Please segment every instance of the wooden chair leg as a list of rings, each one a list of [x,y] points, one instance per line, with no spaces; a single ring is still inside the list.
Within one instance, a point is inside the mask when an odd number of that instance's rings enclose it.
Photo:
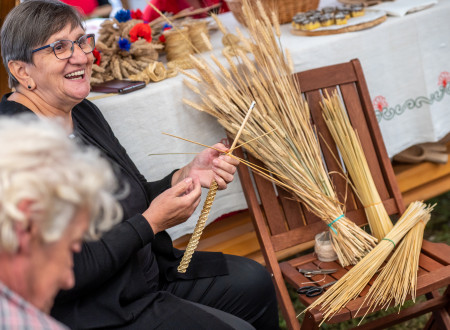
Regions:
[[[441,309],[433,311],[431,316],[424,328],[424,330],[439,330],[443,329],[450,330],[450,303],[449,305]],[[441,295],[436,291],[431,292],[425,295],[427,299],[432,299]],[[448,287],[442,296],[447,296],[450,301],[450,288]]]
[[[293,305],[287,288],[280,270],[279,268],[271,270],[269,265],[269,270],[272,274],[277,296],[278,302],[282,313],[287,325],[288,329],[293,330],[299,330],[300,326],[299,322],[296,316],[296,312]]]
[[[308,311],[306,313],[303,321],[301,327],[302,330],[314,330],[319,329],[319,326],[315,319],[313,315]]]

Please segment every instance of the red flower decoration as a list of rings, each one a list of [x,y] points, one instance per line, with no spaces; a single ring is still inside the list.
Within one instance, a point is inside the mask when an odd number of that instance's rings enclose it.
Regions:
[[[373,103],[374,108],[381,112],[383,111],[383,109],[388,107],[388,104],[384,96],[378,96],[374,98]]]
[[[439,80],[438,85],[443,87],[446,88],[448,83],[450,83],[450,73],[445,71],[439,75]]]
[[[164,34],[161,34],[159,38],[159,41],[163,43],[167,42],[166,41]],[[163,28],[163,31],[169,30],[173,28],[170,26],[166,26],[168,27]]]
[[[148,41],[146,42],[150,42],[152,41],[152,37],[151,33],[152,31],[149,25],[144,23],[138,23],[131,29],[129,33],[130,37],[130,41],[133,42],[137,41],[139,38],[143,38]]]
[[[92,52],[95,59],[95,60],[94,64],[99,65],[100,65],[101,59],[101,54],[95,47],[94,50]]]
[[[131,17],[132,19],[136,19],[141,20],[143,16],[143,14],[140,9],[136,9],[138,10],[131,10]]]

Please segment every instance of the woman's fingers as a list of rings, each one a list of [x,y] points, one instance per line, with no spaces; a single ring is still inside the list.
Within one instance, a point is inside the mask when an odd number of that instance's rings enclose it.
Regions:
[[[215,177],[219,177],[224,181],[225,185],[225,187],[224,187],[220,185],[218,186],[222,189],[226,189],[226,184],[230,183],[234,178],[234,175],[236,171],[236,165],[237,165],[234,159],[233,158],[228,156],[223,155],[213,160],[213,168],[212,168],[215,174]],[[219,183],[220,180],[215,179]],[[234,162],[230,163],[232,159],[233,161]]]
[[[200,202],[201,194],[201,186],[198,178],[186,178],[171,188],[162,193],[154,199],[147,210],[143,214],[151,226],[155,234],[160,231],[170,228],[187,220],[193,213]]]
[[[218,187],[219,190],[223,190],[227,188],[227,182],[225,182],[225,180],[221,177],[217,175],[214,175],[214,179],[217,183]]]

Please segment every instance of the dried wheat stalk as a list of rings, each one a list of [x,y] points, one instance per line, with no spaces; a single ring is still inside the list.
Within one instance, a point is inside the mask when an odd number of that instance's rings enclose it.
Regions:
[[[246,149],[265,163],[271,171],[281,175],[282,186],[289,189],[314,213],[329,224],[334,247],[343,266],[356,263],[375,246],[377,240],[343,216],[343,206],[338,200],[328,174],[322,161],[320,148],[313,128],[310,122],[310,115],[308,105],[303,99],[297,82],[291,74],[290,62],[286,59],[283,51],[279,46],[279,40],[276,36],[280,28],[274,29],[260,2],[257,2],[257,9],[252,8],[248,0],[243,0],[243,8],[248,24],[250,39],[245,38],[240,31],[236,31],[242,44],[251,51],[250,55],[239,49],[235,49],[236,60],[225,53],[228,69],[223,64],[213,68],[207,61],[191,56],[197,74],[188,73],[187,77],[192,79],[198,84],[192,90],[199,95],[201,103],[185,100],[186,104],[217,117],[220,124],[232,134],[236,134],[251,101],[255,100],[258,104],[251,118],[242,133],[242,140],[246,142],[256,137],[264,136],[247,144]],[[269,135],[263,135],[270,131],[274,132]]]

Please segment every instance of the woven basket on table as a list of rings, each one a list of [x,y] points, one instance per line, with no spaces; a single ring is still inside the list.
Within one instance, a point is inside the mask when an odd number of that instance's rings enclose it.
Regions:
[[[288,23],[292,21],[293,16],[297,13],[317,9],[320,0],[260,0],[265,10],[268,14],[272,11],[278,12],[278,19],[280,24]],[[232,12],[237,21],[246,27],[246,20],[243,14],[242,9],[242,0],[225,0],[229,8]],[[254,3],[256,7],[256,1],[252,0],[250,1]]]

